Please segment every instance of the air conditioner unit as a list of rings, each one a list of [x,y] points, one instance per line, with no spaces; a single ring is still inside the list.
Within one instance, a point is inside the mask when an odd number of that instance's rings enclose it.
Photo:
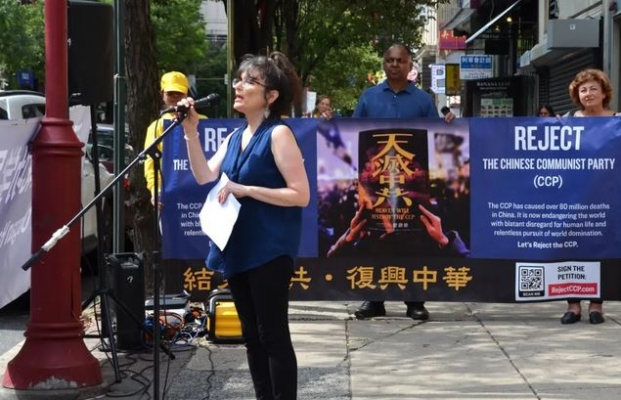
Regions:
[[[596,48],[600,46],[600,19],[554,19],[549,21],[547,35],[547,46],[549,50],[557,49],[580,48]]]

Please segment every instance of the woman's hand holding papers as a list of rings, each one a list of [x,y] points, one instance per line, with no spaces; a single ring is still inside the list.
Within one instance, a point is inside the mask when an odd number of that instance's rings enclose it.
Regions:
[[[218,202],[221,204],[225,202],[229,194],[233,195],[237,198],[246,197],[248,192],[248,187],[234,182],[228,181],[221,189],[218,193]]]

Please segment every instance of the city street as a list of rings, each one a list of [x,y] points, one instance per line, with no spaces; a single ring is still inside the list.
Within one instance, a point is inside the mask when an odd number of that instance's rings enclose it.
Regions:
[[[586,319],[572,325],[561,325],[559,319],[566,306],[564,302],[520,304],[441,302],[428,302],[431,319],[422,323],[405,317],[405,305],[400,302],[386,302],[387,316],[364,321],[353,320],[351,315],[359,303],[333,301],[315,302],[307,301],[290,303],[290,326],[298,360],[298,399],[303,400],[329,399],[334,400],[500,400],[618,400],[621,387],[621,380],[618,375],[621,303],[615,301],[605,302],[606,323],[592,326]],[[160,390],[166,391],[160,398],[164,400],[249,400],[254,398],[244,347],[238,344],[214,344],[203,339],[192,345],[182,344],[172,347],[177,359],[170,361],[166,355],[160,354]],[[120,364],[126,379],[114,385],[112,367],[105,353],[96,350],[98,342],[90,339],[85,342],[94,356],[100,359],[106,384],[74,391],[72,399],[117,398],[122,397],[135,400],[153,398],[153,358],[149,354],[120,353]],[[13,400],[24,397],[8,389],[0,390],[0,400]],[[66,399],[62,393],[42,393],[31,399]],[[0,375],[4,372],[12,353],[0,358]]]

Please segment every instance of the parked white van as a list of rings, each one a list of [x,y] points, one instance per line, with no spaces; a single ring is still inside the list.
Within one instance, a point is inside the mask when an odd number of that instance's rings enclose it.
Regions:
[[[43,94],[37,92],[22,90],[13,90],[9,91],[0,91],[0,120],[12,120],[27,119],[39,117],[43,117],[45,113],[45,98]]]
[[[43,117],[45,113],[45,96],[39,92],[20,90],[10,90],[8,91],[0,91],[0,120],[17,120]],[[75,223],[82,228],[82,253],[87,254],[97,249],[98,242],[97,235],[96,213],[95,208],[91,208],[84,216],[82,220]],[[89,157],[83,157],[81,200],[83,206],[89,204],[94,197],[95,189],[95,173],[93,163]],[[104,246],[104,252],[110,252],[112,243],[112,203],[110,196],[102,204],[104,236],[102,242]],[[103,164],[99,163],[100,188],[104,188],[114,179],[114,175],[109,172]],[[82,142],[86,142],[91,124],[85,124],[85,135],[78,134]],[[78,229],[78,226],[72,226],[71,229]]]

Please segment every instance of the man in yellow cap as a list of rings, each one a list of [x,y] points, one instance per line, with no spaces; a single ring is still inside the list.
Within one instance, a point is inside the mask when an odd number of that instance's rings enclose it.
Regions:
[[[165,108],[174,107],[183,98],[187,97],[189,89],[189,83],[187,78],[182,72],[172,71],[162,75],[160,83],[161,93]],[[166,120],[171,120],[175,118],[174,113],[167,113],[162,116],[151,123],[147,130],[145,140],[145,148],[151,145],[156,138],[162,134]],[[154,160],[150,157],[146,157],[144,164],[144,174],[148,188],[151,193],[151,201],[154,205],[155,195],[154,191],[155,181]],[[158,190],[161,191],[162,187],[161,174],[158,178]],[[162,152],[162,143],[159,143],[158,148]],[[207,118],[201,115],[200,118]]]

